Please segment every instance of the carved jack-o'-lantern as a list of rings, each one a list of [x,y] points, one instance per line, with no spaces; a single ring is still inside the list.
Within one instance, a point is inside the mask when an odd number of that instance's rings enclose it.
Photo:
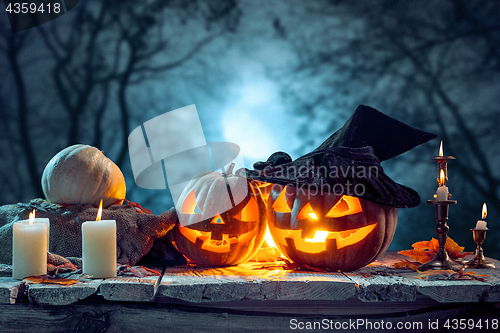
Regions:
[[[281,252],[294,262],[337,270],[348,271],[357,269],[364,266],[373,261],[387,250],[395,232],[397,221],[397,209],[352,196],[329,193],[315,194],[306,190],[288,186],[274,185],[269,197],[268,208],[268,218],[269,228],[275,242]]]
[[[207,266],[220,266],[235,265],[248,260],[252,258],[262,245],[266,230],[266,205],[259,190],[251,185],[246,178],[231,175],[233,164],[226,173],[207,172],[199,175],[190,181],[180,196],[178,213],[179,222],[175,229],[175,242],[180,251],[188,258],[199,264]]]

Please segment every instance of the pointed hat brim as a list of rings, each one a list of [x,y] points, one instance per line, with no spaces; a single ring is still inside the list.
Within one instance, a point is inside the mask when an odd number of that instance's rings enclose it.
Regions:
[[[254,170],[246,170],[246,177],[260,181],[303,188],[319,193],[321,191],[340,194],[351,195],[382,204],[399,208],[408,208],[418,206],[421,199],[415,190],[395,182],[385,174],[380,164],[380,160],[385,160],[403,153],[436,137],[436,135],[419,130],[390,117],[370,107],[360,105],[343,127],[333,134],[315,150],[293,161],[288,154],[281,152],[274,153],[266,162],[258,162],[254,164]]]

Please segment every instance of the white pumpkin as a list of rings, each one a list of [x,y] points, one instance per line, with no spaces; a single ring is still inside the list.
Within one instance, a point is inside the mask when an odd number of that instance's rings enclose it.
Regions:
[[[55,155],[48,163],[43,172],[42,179],[42,188],[45,196],[48,201],[62,204],[90,204],[96,206],[103,200],[103,209],[117,202],[122,202],[125,197],[126,189],[124,177],[118,166],[108,158],[98,149],[88,145],[78,144],[66,148]]]

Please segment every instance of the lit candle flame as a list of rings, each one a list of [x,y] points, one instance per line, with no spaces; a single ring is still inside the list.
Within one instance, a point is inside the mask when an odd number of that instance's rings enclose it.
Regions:
[[[445,184],[445,177],[443,169],[440,170],[439,185],[442,186]]]
[[[267,226],[265,237],[265,241],[269,247],[272,247],[277,248],[277,247],[274,241],[270,232],[269,226]]]
[[[484,203],[482,209],[482,220],[484,220],[486,218],[487,214],[487,208],[486,203]]]
[[[33,224],[35,217],[35,209],[33,209],[33,211],[29,213],[29,224]]]
[[[317,220],[318,219],[315,213],[313,212],[310,213],[306,215],[310,216],[309,217],[315,220]]]
[[[97,216],[96,221],[100,221],[101,220],[102,212],[102,201],[101,199],[98,212]]]
[[[443,141],[441,141],[439,151],[439,156],[441,156],[442,158],[443,154]]]

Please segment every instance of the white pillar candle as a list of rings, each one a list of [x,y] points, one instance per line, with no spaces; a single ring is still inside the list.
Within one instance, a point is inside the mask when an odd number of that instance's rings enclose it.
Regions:
[[[22,279],[29,276],[43,275],[47,273],[47,224],[42,222],[35,222],[30,224],[29,220],[24,220],[13,223],[13,264],[12,277],[15,279]]]
[[[49,246],[50,228],[50,220],[47,218],[34,218],[34,223],[45,223],[47,226],[47,251],[49,251]]]
[[[448,199],[448,187],[444,185],[437,187],[436,198],[436,200],[441,201],[449,200]]]
[[[100,221],[89,221],[82,223],[82,265],[83,273],[91,275],[95,278],[104,278],[116,276],[116,220],[102,220]]]

